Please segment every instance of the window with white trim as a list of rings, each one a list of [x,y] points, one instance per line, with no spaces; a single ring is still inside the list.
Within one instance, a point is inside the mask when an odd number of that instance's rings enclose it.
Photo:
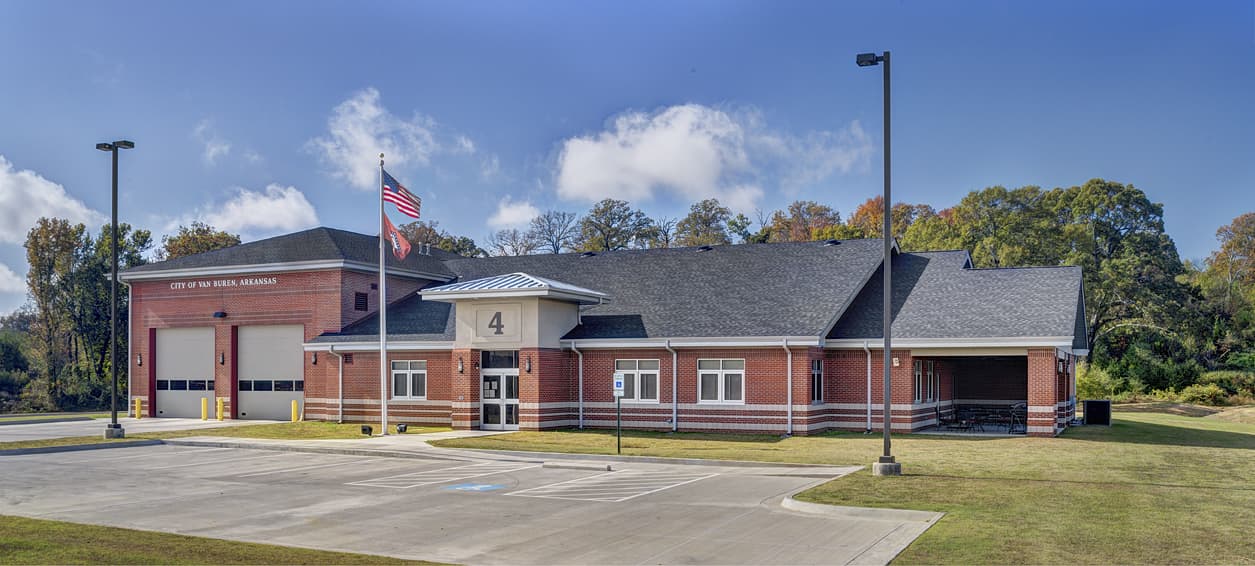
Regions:
[[[391,362],[392,376],[392,399],[413,400],[425,400],[427,396],[426,381],[427,377],[427,362],[422,360],[416,361],[395,361]]]
[[[915,360],[913,365],[915,385],[914,390],[914,402],[918,403],[922,402],[924,385],[923,380],[923,360]]]
[[[823,359],[811,360],[811,403],[823,403]]]
[[[934,401],[938,398],[939,388],[939,378],[935,370],[935,362],[932,360],[927,360],[927,375],[929,387],[927,401]]]
[[[698,403],[707,403],[744,404],[745,359],[698,359]]]
[[[659,398],[658,388],[659,382],[659,360],[639,359],[641,360],[615,360],[615,371],[624,373],[624,394],[621,400],[631,402],[644,402],[657,403]]]

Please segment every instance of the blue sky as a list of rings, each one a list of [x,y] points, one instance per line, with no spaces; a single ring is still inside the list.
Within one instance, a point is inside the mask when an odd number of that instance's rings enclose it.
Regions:
[[[992,185],[1071,186],[1097,176],[1132,183],[1164,205],[1168,228],[1185,258],[1206,257],[1218,226],[1255,206],[1255,2],[604,2],[137,2],[0,2],[0,306],[5,313],[24,302],[24,233],[42,213],[98,224],[109,211],[109,157],[92,149],[97,141],[131,138],[138,147],[122,155],[121,219],[161,234],[192,219],[208,220],[254,239],[320,224],[371,233],[376,229],[373,153],[387,147],[391,173],[424,198],[424,217],[477,240],[550,207],[580,212],[604,196],[625,197],[654,216],[682,216],[689,202],[712,195],[752,214],[804,198],[829,203],[845,214],[881,188],[880,72],[854,66],[856,52],[891,49],[894,56],[894,199],[949,207],[969,191]]]

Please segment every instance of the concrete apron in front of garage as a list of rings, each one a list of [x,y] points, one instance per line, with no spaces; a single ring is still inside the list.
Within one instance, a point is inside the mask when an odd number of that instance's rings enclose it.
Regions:
[[[557,468],[523,458],[461,458],[463,451],[432,450],[460,460],[418,457],[398,458],[360,453],[314,453],[207,446],[162,446],[3,457],[6,473],[0,479],[0,513],[239,540],[462,563],[569,564],[719,563],[724,564],[885,564],[939,518],[939,514],[882,510],[845,510],[825,506],[781,505],[789,495],[854,470],[809,467],[693,465],[616,461],[607,473],[604,461],[563,459]]]

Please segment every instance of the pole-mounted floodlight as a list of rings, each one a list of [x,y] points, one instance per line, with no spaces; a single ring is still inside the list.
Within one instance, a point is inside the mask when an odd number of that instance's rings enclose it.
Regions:
[[[901,466],[896,461],[891,451],[891,361],[892,283],[891,270],[893,239],[892,233],[891,208],[890,102],[890,52],[886,51],[879,55],[872,53],[864,53],[856,55],[856,62],[859,67],[870,67],[883,63],[884,156],[883,227],[884,252],[883,267],[883,371],[883,454],[873,466],[873,475],[901,475]]]
[[[117,333],[117,301],[118,255],[119,242],[117,217],[118,207],[118,149],[134,149],[134,142],[126,140],[118,140],[111,143],[102,142],[95,145],[97,150],[112,152],[112,217],[111,221],[112,265],[110,284],[110,320],[111,326],[109,350],[110,360],[110,386],[111,420],[104,431],[104,438],[124,438],[124,431],[118,422],[117,411],[117,380],[116,375],[117,359],[116,355]]]

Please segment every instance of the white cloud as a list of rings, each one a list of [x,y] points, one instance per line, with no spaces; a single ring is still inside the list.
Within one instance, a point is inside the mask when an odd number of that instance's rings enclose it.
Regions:
[[[302,192],[295,187],[270,184],[262,191],[254,191],[243,188],[236,188],[234,196],[220,205],[211,204],[200,208],[194,214],[173,220],[167,224],[166,229],[171,232],[179,225],[186,225],[197,219],[218,229],[233,233],[238,233],[246,237],[294,231],[319,225],[319,221],[315,209]]]
[[[488,220],[488,225],[495,230],[507,228],[517,228],[525,226],[534,218],[540,215],[540,210],[528,201],[514,202],[508,195],[498,202],[497,210]]]
[[[557,166],[556,179],[558,195],[563,199],[590,201],[611,197],[632,200],[650,200],[660,192],[668,192],[690,201],[715,197],[736,210],[750,210],[763,195],[764,178],[773,178],[779,186],[815,182],[836,173],[847,173],[858,166],[865,166],[873,150],[871,141],[856,122],[838,132],[816,132],[803,137],[770,130],[756,110],[732,112],[695,103],[663,108],[651,113],[630,110],[611,119],[603,132],[569,139],[562,144]]]
[[[481,160],[480,165],[480,171],[481,177],[485,180],[490,180],[498,176],[501,172],[500,162],[498,156],[494,154]]]
[[[25,278],[17,274],[5,264],[0,263],[0,293],[25,293],[27,289]]]
[[[476,152],[476,147],[473,141],[464,135],[458,135],[455,140],[455,147],[454,151],[457,153],[472,154]]]
[[[214,166],[219,158],[226,157],[230,152],[232,147],[230,142],[218,136],[213,130],[212,125],[208,119],[202,119],[195,127],[191,136],[205,147],[202,153],[202,161],[208,166]]]
[[[70,196],[62,185],[49,180],[30,170],[17,170],[4,156],[0,154],[0,243],[24,244],[28,230],[42,217],[54,217],[68,220],[73,223],[82,223],[93,226],[106,220],[104,215],[91,209],[81,201]]]
[[[328,134],[308,141],[305,147],[331,168],[331,174],[359,189],[377,189],[378,153],[385,153],[385,162],[395,167],[411,164],[430,165],[432,155],[443,149],[436,136],[436,124],[433,119],[419,114],[408,120],[393,115],[380,102],[380,92],[372,87],[355,94],[337,106],[328,120]],[[474,152],[474,143],[468,138],[461,136],[451,143],[449,150],[455,152]]]

